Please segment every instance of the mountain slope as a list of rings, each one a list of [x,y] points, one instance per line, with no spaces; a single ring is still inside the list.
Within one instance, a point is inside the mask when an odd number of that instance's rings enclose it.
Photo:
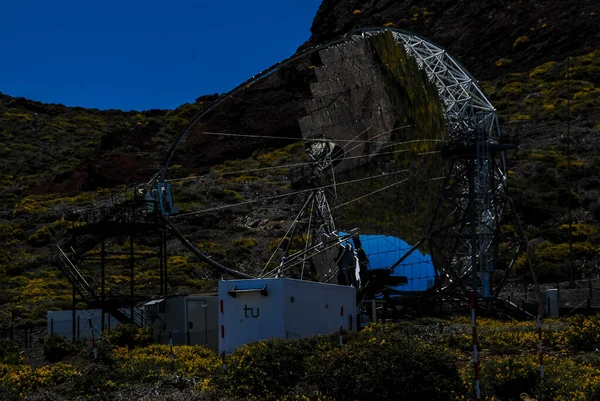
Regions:
[[[600,245],[600,157],[600,65],[598,7],[594,1],[541,1],[525,0],[514,2],[386,1],[324,0],[314,21],[308,47],[364,26],[391,25],[417,33],[441,44],[462,61],[480,82],[498,111],[504,132],[520,137],[521,146],[510,161],[509,183],[517,208],[531,242],[537,273],[546,281],[567,279],[569,273],[567,257],[571,247],[577,276],[595,273]],[[161,165],[172,141],[189,120],[215,97],[204,97],[171,111],[157,110],[142,112],[101,111],[52,105],[0,95],[0,191],[0,275],[3,290],[0,303],[10,308],[52,298],[31,314],[31,309],[20,311],[27,317],[42,317],[48,307],[65,306],[69,301],[68,287],[46,261],[46,245],[62,239],[68,224],[62,219],[65,209],[90,205],[99,197],[124,184],[146,181]],[[183,210],[260,198],[266,189],[285,186],[285,173],[221,177],[222,171],[243,171],[250,167],[264,168],[300,159],[301,149],[297,146],[279,150],[291,142],[242,137],[235,140],[199,135],[199,126],[182,145],[170,173],[177,177],[203,173],[198,182],[183,181],[175,185]],[[304,89],[310,85],[313,65],[308,62],[285,69],[245,91],[245,99],[234,99],[224,113],[228,118],[210,120],[216,130],[229,130],[243,120],[242,128],[252,134],[300,138],[297,121],[290,121],[302,106]],[[255,250],[253,229],[268,237],[285,235],[285,215],[292,213],[291,203],[278,200],[277,208],[265,207],[251,215],[222,211],[197,216],[186,221],[188,233],[219,259],[246,266],[259,263],[269,249]],[[186,256],[172,261],[179,270],[172,278],[172,290],[190,291],[195,288],[188,271],[201,270],[200,284],[208,287],[216,275]],[[527,276],[524,260],[517,262],[517,269],[522,276]]]
[[[588,53],[600,45],[600,33],[597,28],[600,12],[596,1],[590,0],[569,0],[565,1],[549,0],[523,0],[507,2],[457,0],[420,0],[414,1],[372,0],[368,1],[352,0],[324,0],[315,18],[311,29],[312,35],[307,44],[312,45],[331,39],[361,27],[390,25],[421,35],[440,44],[460,60],[481,81],[511,72],[528,70],[547,61],[560,60],[566,57]],[[512,59],[510,65],[498,61]]]

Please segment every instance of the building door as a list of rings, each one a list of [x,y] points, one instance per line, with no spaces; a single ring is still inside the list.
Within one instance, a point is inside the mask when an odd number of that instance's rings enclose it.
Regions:
[[[207,328],[208,324],[207,319],[207,305],[206,300],[199,300],[187,299],[187,345],[197,345],[208,346],[208,337]]]

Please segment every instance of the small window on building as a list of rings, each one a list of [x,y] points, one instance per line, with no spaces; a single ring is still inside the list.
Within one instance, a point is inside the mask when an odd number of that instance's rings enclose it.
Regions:
[[[191,329],[189,330],[193,329],[193,323],[194,322],[190,321],[188,323],[188,329]]]
[[[159,313],[165,313],[165,305],[164,301],[158,303],[158,307]]]

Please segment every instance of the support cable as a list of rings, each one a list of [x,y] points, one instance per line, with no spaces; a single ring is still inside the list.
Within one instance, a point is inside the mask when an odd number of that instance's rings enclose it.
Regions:
[[[302,262],[301,274],[300,279],[302,280],[304,275],[304,271],[306,262],[306,255],[308,251],[308,245],[311,237],[307,237],[306,243],[305,245],[305,249]],[[310,213],[309,218],[308,224],[308,228],[307,232],[310,233],[312,221],[312,213]],[[315,202],[314,197],[313,197],[311,207],[311,211],[312,209],[313,211]]]
[[[356,201],[360,200],[377,193],[389,188],[403,183],[409,180],[407,179],[403,179],[387,186],[383,188],[373,191],[360,197],[347,202],[343,204],[338,205],[332,209],[336,209],[347,205]],[[286,265],[289,266],[282,270],[282,273],[298,263],[291,258]],[[328,249],[332,248],[332,245],[320,251],[315,254],[310,256],[311,257],[315,256],[320,253]],[[262,277],[266,277],[269,274],[278,269],[280,267],[275,268]],[[442,179],[445,177],[438,177],[429,180],[437,180]],[[317,244],[317,246],[321,244]],[[338,244],[333,244],[336,245]]]
[[[246,138],[280,139],[297,141],[328,142],[357,143],[373,143],[373,139],[359,141],[352,139],[321,138],[295,138],[280,136],[257,135],[213,132],[202,132],[203,135],[210,135]],[[423,142],[447,142],[442,139],[416,139],[402,142],[392,141],[378,141],[375,143],[384,144],[403,144]],[[379,134],[378,136],[397,130],[412,127],[408,124],[407,126],[399,127]]]
[[[235,207],[249,204],[287,197],[315,191],[315,188],[303,190],[294,192],[251,200],[229,205],[224,205],[212,208],[170,216],[170,219],[209,212],[221,210]],[[369,176],[336,184],[338,186],[345,185],[381,177],[385,177],[410,171],[410,169],[405,169],[384,175]],[[329,188],[333,186],[333,184],[318,187],[321,189]]]
[[[308,205],[308,203],[313,199],[312,195],[308,197],[300,211],[295,218],[290,226],[288,230],[284,235],[284,240],[290,232],[294,226],[296,224],[297,224],[304,211]],[[260,278],[263,274],[266,269],[266,267],[270,263],[281,246],[283,242],[283,240],[281,240],[274,251],[261,272],[258,276]]]
[[[306,166],[314,164],[314,160],[310,162],[295,163],[284,165],[274,166],[258,168],[254,169],[240,170],[231,172],[217,172],[222,176],[234,175],[248,173],[283,169],[287,168],[296,167]],[[386,152],[377,153],[365,155],[361,155],[345,157],[344,160],[358,159],[363,158],[371,158],[377,156],[390,155],[410,152],[409,150],[403,149],[401,150]],[[165,181],[167,182],[179,182],[191,180],[195,180],[203,177],[201,176],[193,176],[191,177],[186,177],[175,179],[171,179]],[[440,153],[437,151],[434,152],[420,153],[415,154],[418,156],[430,154],[435,153]]]

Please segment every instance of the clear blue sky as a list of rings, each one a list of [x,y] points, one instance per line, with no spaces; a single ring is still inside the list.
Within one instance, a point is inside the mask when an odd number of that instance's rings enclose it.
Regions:
[[[290,55],[310,36],[310,26],[322,0],[262,0],[250,1],[228,0],[19,0],[2,0],[0,4],[0,92],[44,102],[104,109],[143,110],[154,108],[174,108],[205,94],[226,92],[247,78]]]

